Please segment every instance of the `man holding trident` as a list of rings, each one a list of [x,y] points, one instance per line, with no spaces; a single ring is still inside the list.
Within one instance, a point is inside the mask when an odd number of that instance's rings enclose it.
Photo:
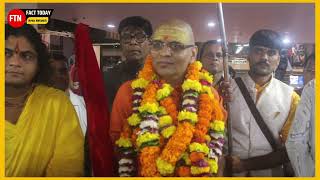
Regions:
[[[232,164],[231,168],[233,176],[293,176],[286,150],[283,144],[286,139],[300,98],[293,90],[293,88],[279,81],[273,77],[273,73],[279,64],[280,57],[279,52],[281,49],[281,36],[276,32],[271,30],[263,29],[254,33],[251,37],[249,43],[249,52],[248,59],[250,67],[249,72],[241,76],[231,80],[231,92],[234,97],[230,102],[228,129],[228,136],[229,154],[227,164]],[[222,12],[218,13],[220,17],[221,33],[226,47],[226,40],[223,23],[223,17]],[[227,68],[225,68],[225,75],[227,75]],[[222,11],[222,7],[218,10]]]
[[[232,96],[230,87],[229,78],[228,57],[228,51],[227,40],[225,31],[224,20],[223,10],[222,3],[217,3],[219,26],[220,34],[222,42],[222,48],[221,46],[223,57],[223,82],[221,82],[221,92],[224,98],[225,106],[228,113],[229,111],[229,106],[228,101],[231,101]],[[228,156],[232,155],[232,121],[227,120],[227,142]],[[228,176],[231,174],[232,167],[232,163],[226,163],[225,171],[225,175]],[[224,161],[222,161],[222,164],[224,164]]]

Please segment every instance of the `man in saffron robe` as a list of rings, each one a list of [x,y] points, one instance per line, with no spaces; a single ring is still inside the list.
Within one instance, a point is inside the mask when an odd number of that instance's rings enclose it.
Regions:
[[[221,103],[221,99],[215,90],[211,87],[213,80],[209,73],[203,70],[200,62],[196,61],[197,51],[191,26],[185,22],[180,20],[170,20],[158,26],[152,38],[151,55],[147,57],[144,67],[140,72],[137,79],[124,83],[118,91],[112,109],[110,133],[117,134],[113,141],[118,148],[119,162],[118,172],[120,176],[214,176],[218,174],[218,162],[221,156],[224,139],[224,121],[226,117],[226,113]]]

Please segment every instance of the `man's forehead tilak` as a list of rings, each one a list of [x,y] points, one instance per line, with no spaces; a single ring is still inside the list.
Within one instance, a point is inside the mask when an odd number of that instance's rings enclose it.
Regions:
[[[192,43],[190,32],[184,27],[175,26],[171,25],[161,25],[155,32],[153,36],[153,40],[159,40],[172,41],[176,41],[184,44],[188,44]]]
[[[14,43],[13,45],[13,49],[12,50],[16,53],[24,52],[28,52],[35,53],[36,55],[35,50],[34,52],[32,45],[31,47],[27,47],[24,49],[23,47],[25,46],[21,45],[23,43],[21,39],[17,39]],[[10,42],[9,38],[7,41],[6,39],[6,43],[5,41],[6,45]],[[10,49],[12,48],[10,48],[6,46],[6,48]],[[22,50],[21,48],[22,46]]]
[[[14,49],[15,52],[18,53],[20,52],[19,45],[19,41],[17,41]]]

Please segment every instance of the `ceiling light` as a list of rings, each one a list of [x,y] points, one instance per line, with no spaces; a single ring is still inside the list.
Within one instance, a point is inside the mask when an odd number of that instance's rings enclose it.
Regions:
[[[235,54],[239,54],[241,52],[243,48],[243,46],[239,46],[236,50]]]
[[[281,41],[285,44],[289,44],[291,42],[289,38],[285,37],[287,38],[285,38]]]
[[[215,23],[211,22],[209,22],[208,25],[208,27],[214,27],[215,25]]]
[[[111,24],[108,24],[107,27],[110,28],[115,28],[115,25]]]

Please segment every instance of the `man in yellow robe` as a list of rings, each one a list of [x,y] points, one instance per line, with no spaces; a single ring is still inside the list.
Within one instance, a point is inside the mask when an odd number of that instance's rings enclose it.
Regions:
[[[68,98],[62,91],[45,86],[48,78],[48,54],[45,46],[42,42],[40,36],[33,27],[29,25],[25,25],[20,28],[12,28],[6,24],[5,47],[5,147],[5,172],[6,176],[78,176],[83,176],[83,150],[84,140],[75,110]]]

